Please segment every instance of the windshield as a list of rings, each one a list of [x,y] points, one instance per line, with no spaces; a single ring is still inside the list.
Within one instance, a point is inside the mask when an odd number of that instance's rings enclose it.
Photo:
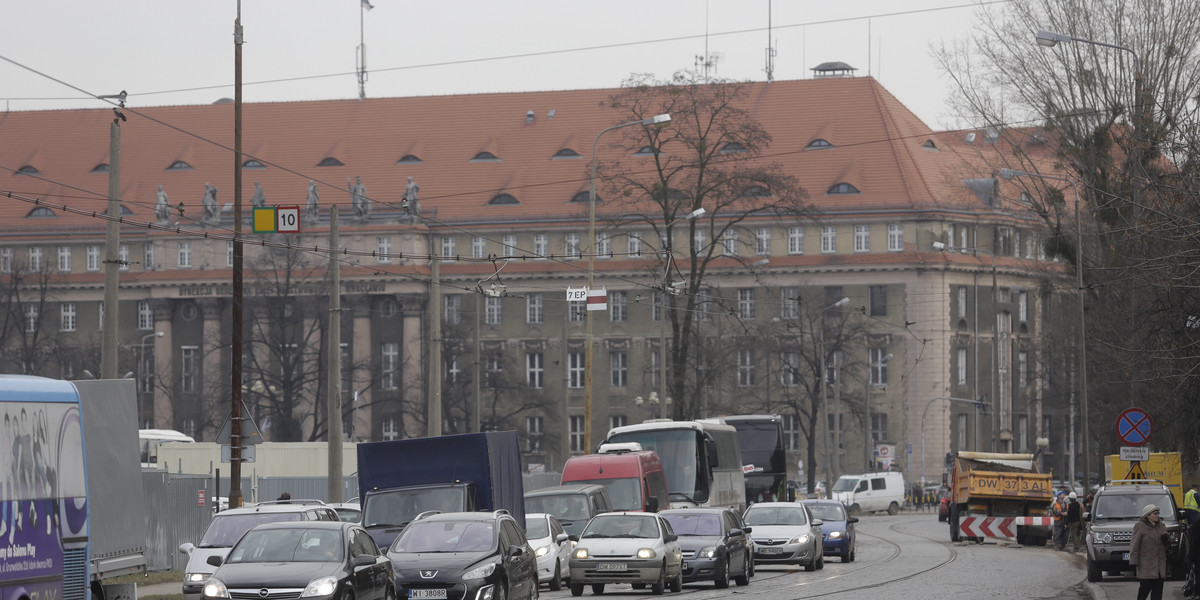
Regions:
[[[377,527],[405,525],[422,512],[433,510],[445,512],[465,511],[464,487],[446,487],[387,491],[368,495],[362,521],[365,527]]]
[[[334,562],[342,560],[344,546],[340,530],[313,530],[300,528],[256,530],[247,533],[231,552],[227,562],[234,563],[301,562]]]
[[[295,521],[301,520],[301,512],[266,512],[264,513],[234,514],[219,513],[213,519],[200,542],[198,547],[231,547],[249,530],[257,524],[272,522]]]
[[[612,516],[599,516],[594,518],[589,522],[580,538],[644,538],[649,539],[658,537],[658,529],[655,517],[631,515],[616,515]]]
[[[691,429],[673,429],[671,430],[635,430],[611,435],[607,441],[613,443],[637,442],[646,450],[656,451],[661,460],[665,473],[668,492],[673,499],[682,498],[698,503],[706,503],[709,497],[709,481],[708,474],[699,478],[696,473],[703,473],[706,462],[701,463],[701,446],[698,442],[700,433]]]
[[[751,502],[777,501],[788,500],[783,494],[785,483],[784,474],[745,474],[745,484],[747,500]]]
[[[393,544],[392,551],[400,553],[447,552],[484,552],[492,550],[495,546],[492,522],[467,522],[445,521],[427,522],[423,520],[408,526]]]
[[[1093,519],[1137,519],[1141,517],[1143,508],[1151,503],[1160,508],[1160,515],[1164,520],[1173,521],[1175,517],[1173,510],[1174,505],[1169,493],[1148,492],[1132,494],[1123,493],[1119,494],[1100,494],[1095,497],[1091,514]]]
[[[718,515],[708,514],[665,514],[661,515],[669,522],[677,535],[684,536],[722,536],[721,521]]]
[[[536,512],[552,514],[561,520],[575,521],[588,519],[591,515],[588,504],[588,499],[585,494],[573,493],[561,494],[528,497],[524,499],[525,510],[527,513]]]
[[[548,519],[542,518],[526,519],[526,535],[527,539],[531,540],[550,537],[550,533]]]
[[[838,479],[835,483],[832,490],[834,492],[853,492],[858,484],[859,480],[858,478],[848,478],[844,477]]]
[[[746,512],[744,518],[746,525],[754,526],[761,525],[805,525],[809,523],[803,507],[764,507],[752,506]]]
[[[841,504],[809,504],[808,506],[813,518],[825,521],[846,521],[846,516],[844,508]]]
[[[639,479],[635,477],[628,478],[594,479],[573,481],[569,483],[592,484],[598,484],[606,487],[613,510],[633,510],[638,511],[643,510],[642,488]]]

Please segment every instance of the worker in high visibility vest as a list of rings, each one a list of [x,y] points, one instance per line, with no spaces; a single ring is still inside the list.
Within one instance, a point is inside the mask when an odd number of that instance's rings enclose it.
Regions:
[[[1064,550],[1067,536],[1065,520],[1067,508],[1067,492],[1065,490],[1058,492],[1052,503],[1050,509],[1050,513],[1053,518],[1052,534],[1053,538],[1053,543],[1056,550]]]
[[[1184,503],[1183,510],[1186,511],[1186,515],[1188,520],[1189,526],[1195,526],[1200,519],[1200,503],[1198,503],[1198,494],[1200,494],[1200,484],[1194,483],[1184,496]]]

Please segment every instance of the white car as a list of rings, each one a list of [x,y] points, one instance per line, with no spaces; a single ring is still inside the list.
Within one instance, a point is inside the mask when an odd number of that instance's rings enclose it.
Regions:
[[[652,594],[661,596],[666,588],[677,593],[681,590],[683,579],[683,559],[677,536],[666,518],[654,513],[628,511],[605,513],[594,516],[587,524],[578,539],[570,561],[570,589],[572,596],[582,596],[585,585],[590,585],[594,595],[602,595],[606,584],[632,584],[635,591],[650,586]]]
[[[534,550],[536,558],[539,584],[547,582],[551,591],[561,590],[563,580],[569,576],[569,559],[573,545],[564,529],[555,516],[545,513],[526,513],[526,536],[529,544]]]
[[[806,572],[824,568],[822,520],[813,518],[810,511],[803,503],[781,502],[760,502],[749,507],[743,515],[744,524],[751,526],[754,546],[754,562],[760,564],[791,564],[804,565]]]

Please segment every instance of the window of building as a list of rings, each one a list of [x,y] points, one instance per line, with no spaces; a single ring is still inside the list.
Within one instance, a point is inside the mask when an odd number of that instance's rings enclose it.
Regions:
[[[627,251],[630,257],[640,257],[642,252],[642,240],[640,232],[630,232],[627,237]]]
[[[87,271],[95,272],[100,270],[100,246],[96,245],[89,245],[86,249],[86,267]]]
[[[898,252],[903,250],[903,227],[901,224],[893,223],[888,225],[888,252]]]
[[[168,166],[166,170],[191,170],[194,168],[186,162],[181,160],[177,160],[172,163]]]
[[[226,267],[233,267],[234,257],[234,241],[226,241]]]
[[[811,141],[805,148],[806,150],[825,149],[834,148],[834,145],[827,140],[818,138]]]
[[[568,301],[568,314],[569,322],[576,323],[581,323],[585,321],[586,317],[586,301]]]
[[[885,358],[887,354],[886,348],[879,347],[869,348],[870,385],[880,386],[887,385],[888,381],[888,362]]]
[[[755,317],[755,297],[753,288],[738,288],[738,315],[741,320],[753,320]]]
[[[526,355],[526,380],[527,386],[533,389],[542,389],[544,386],[544,355],[540,352],[528,352]]]
[[[957,316],[960,318],[965,318],[967,314],[967,290],[966,286],[960,286],[957,290]]]
[[[959,413],[956,420],[955,429],[958,443],[957,446],[958,450],[966,450],[968,447],[968,414],[964,413]]]
[[[796,352],[784,352],[780,354],[781,368],[781,385],[785,387],[794,387],[799,385],[799,367],[800,355]]]
[[[397,164],[422,164],[423,160],[419,157],[415,155],[411,154],[407,154],[400,158],[397,162]]]
[[[376,240],[377,244],[377,263],[382,264],[387,264],[391,262],[391,238],[387,236],[377,236]]]
[[[888,414],[883,412],[873,412],[871,415],[871,441],[876,444],[885,443],[888,439]]]
[[[1018,293],[1018,320],[1023,323],[1028,321],[1028,293],[1022,291]]]
[[[957,385],[966,385],[967,381],[968,354],[966,347],[961,347],[956,350],[957,361],[956,368],[956,381]]]
[[[440,245],[441,251],[441,257],[446,258],[453,258],[455,255],[455,245],[456,241],[454,237],[450,236],[442,236]]]
[[[444,320],[447,325],[458,325],[461,321],[461,316],[462,294],[448,294],[444,296]]]
[[[0,272],[7,273],[13,273],[13,263],[14,255],[13,248],[9,247],[0,248]]]
[[[723,251],[725,256],[739,256],[739,238],[737,230],[728,227],[723,233]]]
[[[769,228],[765,227],[756,228],[755,235],[755,255],[769,255],[770,253],[771,233]]]
[[[1028,385],[1028,352],[1023,350],[1017,353],[1017,386],[1022,388]]]
[[[564,236],[564,254],[567,259],[576,259],[580,258],[580,235],[577,233],[566,233]]]
[[[502,305],[500,297],[485,297],[485,323],[489,325],[499,325],[502,321]]]
[[[74,332],[76,329],[76,305],[72,302],[65,302],[60,305],[60,330],[64,332]]]
[[[841,182],[831,186],[826,193],[828,195],[836,195],[857,194],[862,193],[854,186],[845,182]]]
[[[801,449],[800,445],[801,433],[800,422],[796,415],[792,414],[786,414],[782,416],[785,445],[785,451],[797,451]]]
[[[29,271],[32,273],[37,273],[43,271],[43,251],[41,247],[29,247]]]
[[[39,319],[39,305],[30,303],[23,305],[23,315],[24,331],[27,333],[35,333],[37,330]]]
[[[611,258],[611,235],[607,232],[597,232],[596,258]]]
[[[552,159],[565,159],[582,158],[582,155],[576,151],[570,148],[562,148],[552,156]]]
[[[500,355],[494,354],[486,358],[486,376],[485,381],[488,386],[494,386],[499,384],[499,376],[502,369]]]
[[[800,299],[798,287],[785,287],[780,289],[780,318],[788,320],[798,319],[800,312]]]
[[[626,426],[628,422],[627,416],[623,415],[610,415],[609,420],[609,429]]]
[[[449,384],[457,383],[462,372],[461,369],[458,354],[452,354],[446,362],[446,379]],[[344,362],[343,364],[348,364]]]
[[[178,267],[185,268],[192,266],[192,255],[191,242],[177,242],[178,258]]]
[[[657,348],[652,348],[649,353],[650,363],[649,369],[650,381],[650,388],[657,389],[661,383],[662,361],[662,354],[661,350]]]
[[[626,387],[628,379],[627,352],[623,350],[613,350],[609,352],[611,379],[611,385],[614,387]]]
[[[58,264],[57,269],[61,272],[69,272],[71,269],[71,246],[58,246]]]
[[[608,298],[610,318],[611,322],[623,322],[627,320],[627,315],[628,293],[625,291],[611,291]]]
[[[152,243],[146,243],[143,247],[143,270],[153,270],[155,265],[154,260],[154,251]]]
[[[532,453],[541,452],[544,427],[543,416],[528,416],[526,419],[526,451]]]
[[[323,167],[345,166],[343,162],[335,157],[326,157],[319,162],[316,166]]]
[[[502,251],[505,255],[512,256],[516,255],[518,253],[517,242],[517,236],[514,234],[504,234],[501,239]]]
[[[137,326],[139,330],[148,331],[154,329],[154,312],[151,303],[146,300],[139,300],[137,306]]]
[[[97,302],[97,309],[98,316],[97,320],[98,326],[98,331],[103,331],[104,318],[105,310],[104,301]]]
[[[753,349],[742,349],[738,351],[738,364],[737,368],[738,378],[738,387],[749,387],[755,385],[755,374],[754,353]]]
[[[383,390],[398,390],[399,362],[400,357],[399,350],[399,344],[395,342],[385,342],[381,344],[380,363],[381,374],[380,385]]]
[[[474,156],[471,160],[471,162],[497,162],[501,160],[498,157],[492,153],[488,151],[481,151]]]
[[[703,229],[697,228],[694,233],[694,242],[695,250],[698,255],[704,253],[707,249],[707,232]]]
[[[520,204],[519,200],[511,194],[507,193],[500,193],[495,196],[489,201],[489,205],[516,205]]]
[[[869,286],[869,316],[879,316],[877,317],[887,316],[887,286],[880,285],[878,286]]]
[[[572,389],[582,389],[585,384],[585,353],[581,351],[571,351],[568,355],[568,387]]]
[[[526,295],[526,309],[527,323],[534,324],[539,324],[543,322],[543,293],[531,293]]]
[[[381,436],[384,441],[394,441],[400,438],[399,430],[397,420],[394,418],[385,418],[381,420]]]
[[[652,321],[657,322],[661,322],[663,318],[665,295],[660,292],[652,292],[652,309],[651,313]]]
[[[1017,429],[1015,437],[1017,445],[1017,452],[1026,454],[1029,450],[1028,440],[1029,436],[1028,427],[1028,416],[1024,415],[1020,415],[1017,419]]]
[[[869,227],[866,225],[854,225],[854,252],[869,252]]]
[[[199,390],[201,362],[200,351],[200,347],[188,345],[189,346],[181,346],[181,378],[180,382],[182,391],[187,392],[195,392]]]
[[[586,452],[585,445],[584,416],[572,415],[569,419],[569,428],[570,450],[575,453]]]
[[[836,228],[833,226],[821,226],[821,253],[832,253],[836,252]]]

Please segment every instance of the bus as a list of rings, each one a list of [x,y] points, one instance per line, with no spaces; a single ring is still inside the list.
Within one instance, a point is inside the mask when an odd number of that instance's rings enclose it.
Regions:
[[[792,499],[787,496],[787,471],[785,442],[781,415],[727,415],[710,421],[729,424],[737,430],[739,447],[744,465],[746,498],[749,503]]]
[[[159,446],[164,443],[178,442],[185,443],[195,443],[194,438],[178,431],[163,429],[140,429],[138,433],[141,459],[141,467],[146,468],[157,468]]]
[[[85,600],[89,585],[88,547],[89,523],[80,396],[71,382],[28,376],[0,375],[0,409],[3,425],[0,429],[0,577],[0,600],[17,600],[23,598],[48,598],[66,600]]]
[[[702,421],[674,421],[667,419],[653,419],[642,423],[613,428],[608,433],[605,443],[638,443],[645,450],[656,452],[662,461],[671,508],[702,507],[729,507],[741,513],[746,507],[745,485],[736,429],[726,424]]]

